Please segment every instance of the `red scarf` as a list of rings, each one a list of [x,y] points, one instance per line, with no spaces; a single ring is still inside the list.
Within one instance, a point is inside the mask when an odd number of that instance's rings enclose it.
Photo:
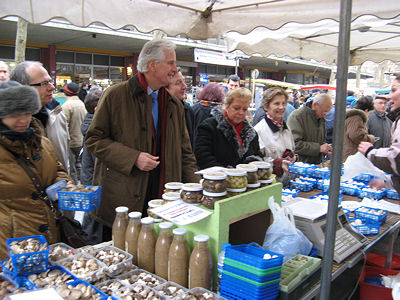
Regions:
[[[165,181],[165,141],[166,119],[167,105],[168,99],[168,95],[167,91],[165,87],[161,87],[158,92],[158,100],[159,118],[159,122],[161,122],[161,132],[160,130],[161,138],[161,143],[160,166],[160,180],[159,187],[158,196],[160,199],[163,192]],[[157,141],[155,133],[154,123],[152,119],[152,155],[156,156],[157,147],[156,143]],[[143,74],[138,71],[138,76],[139,82],[142,87],[145,91],[147,95],[148,84]]]
[[[241,132],[243,128],[244,122],[245,121],[240,122],[238,125],[234,125],[229,118],[225,110],[224,114],[228,121],[234,129],[236,134],[238,138],[239,144],[239,148],[241,148],[242,144],[242,139],[240,135]]]
[[[280,121],[275,120],[267,111],[266,113],[267,117],[280,129],[283,127],[283,119]]]

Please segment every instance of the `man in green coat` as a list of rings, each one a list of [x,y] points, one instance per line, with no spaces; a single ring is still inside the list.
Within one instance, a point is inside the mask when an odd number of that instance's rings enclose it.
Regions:
[[[200,176],[194,174],[197,169],[185,123],[184,107],[181,101],[171,96],[165,87],[172,82],[174,76],[177,71],[176,63],[175,44],[165,39],[154,39],[143,46],[138,59],[138,74],[133,75],[128,81],[112,86],[105,91],[101,98],[92,122],[86,136],[86,146],[97,158],[95,167],[93,183],[102,186],[102,195],[101,204],[94,214],[96,220],[103,224],[103,240],[110,240],[110,228],[115,217],[115,208],[119,206],[127,206],[132,211],[146,212],[148,201],[160,197],[163,191],[164,183],[173,181],[188,182],[199,182]]]
[[[323,154],[331,155],[332,148],[330,144],[325,143],[326,135],[326,123],[325,119],[326,115],[332,108],[332,101],[329,95],[325,94],[319,94],[311,101],[305,105],[290,114],[287,124],[293,135],[295,143],[295,153],[299,155],[299,160],[302,162],[317,164],[321,163]]]

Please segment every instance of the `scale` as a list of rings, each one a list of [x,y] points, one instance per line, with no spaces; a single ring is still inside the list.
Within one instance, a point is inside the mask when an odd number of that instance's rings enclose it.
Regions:
[[[306,237],[313,243],[314,247],[318,249],[318,255],[323,257],[323,251],[325,240],[327,221],[327,205],[321,201],[314,201],[309,199],[297,198],[292,201],[285,203],[285,207],[288,207],[294,216],[296,227],[303,232]],[[366,237],[355,230],[349,223],[342,209],[339,208],[337,219],[334,254],[334,260],[339,263],[363,246],[367,239]]]

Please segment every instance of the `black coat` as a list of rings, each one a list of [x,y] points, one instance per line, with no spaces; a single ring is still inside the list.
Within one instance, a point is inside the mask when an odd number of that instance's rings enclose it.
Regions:
[[[193,140],[192,144],[195,146],[193,148],[197,147],[196,146],[196,141],[198,130],[199,125],[206,119],[210,117],[211,117],[211,110],[217,106],[215,105],[210,104],[207,106],[203,105],[202,106],[201,101],[195,103],[192,107],[193,117]]]
[[[194,117],[192,108],[189,103],[185,102],[187,101],[182,101],[184,106],[185,116],[186,125],[190,139],[192,148],[193,150],[194,144],[194,121]]]
[[[205,120],[199,125],[195,142],[195,154],[199,168],[202,169],[214,166],[222,166],[226,167],[231,166],[233,167],[241,163],[247,163],[256,160],[262,160],[259,145],[257,133],[245,119],[245,121],[240,135],[242,139],[242,146],[239,150],[239,142],[235,130],[221,111],[219,107],[211,111],[211,117]]]

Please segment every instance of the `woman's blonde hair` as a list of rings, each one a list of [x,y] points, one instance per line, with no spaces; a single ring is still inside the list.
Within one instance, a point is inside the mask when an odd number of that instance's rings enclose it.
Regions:
[[[230,90],[227,94],[225,99],[224,106],[227,107],[231,105],[234,100],[235,99],[240,98],[250,103],[252,100],[252,94],[250,90],[249,89],[240,87],[233,90]]]

